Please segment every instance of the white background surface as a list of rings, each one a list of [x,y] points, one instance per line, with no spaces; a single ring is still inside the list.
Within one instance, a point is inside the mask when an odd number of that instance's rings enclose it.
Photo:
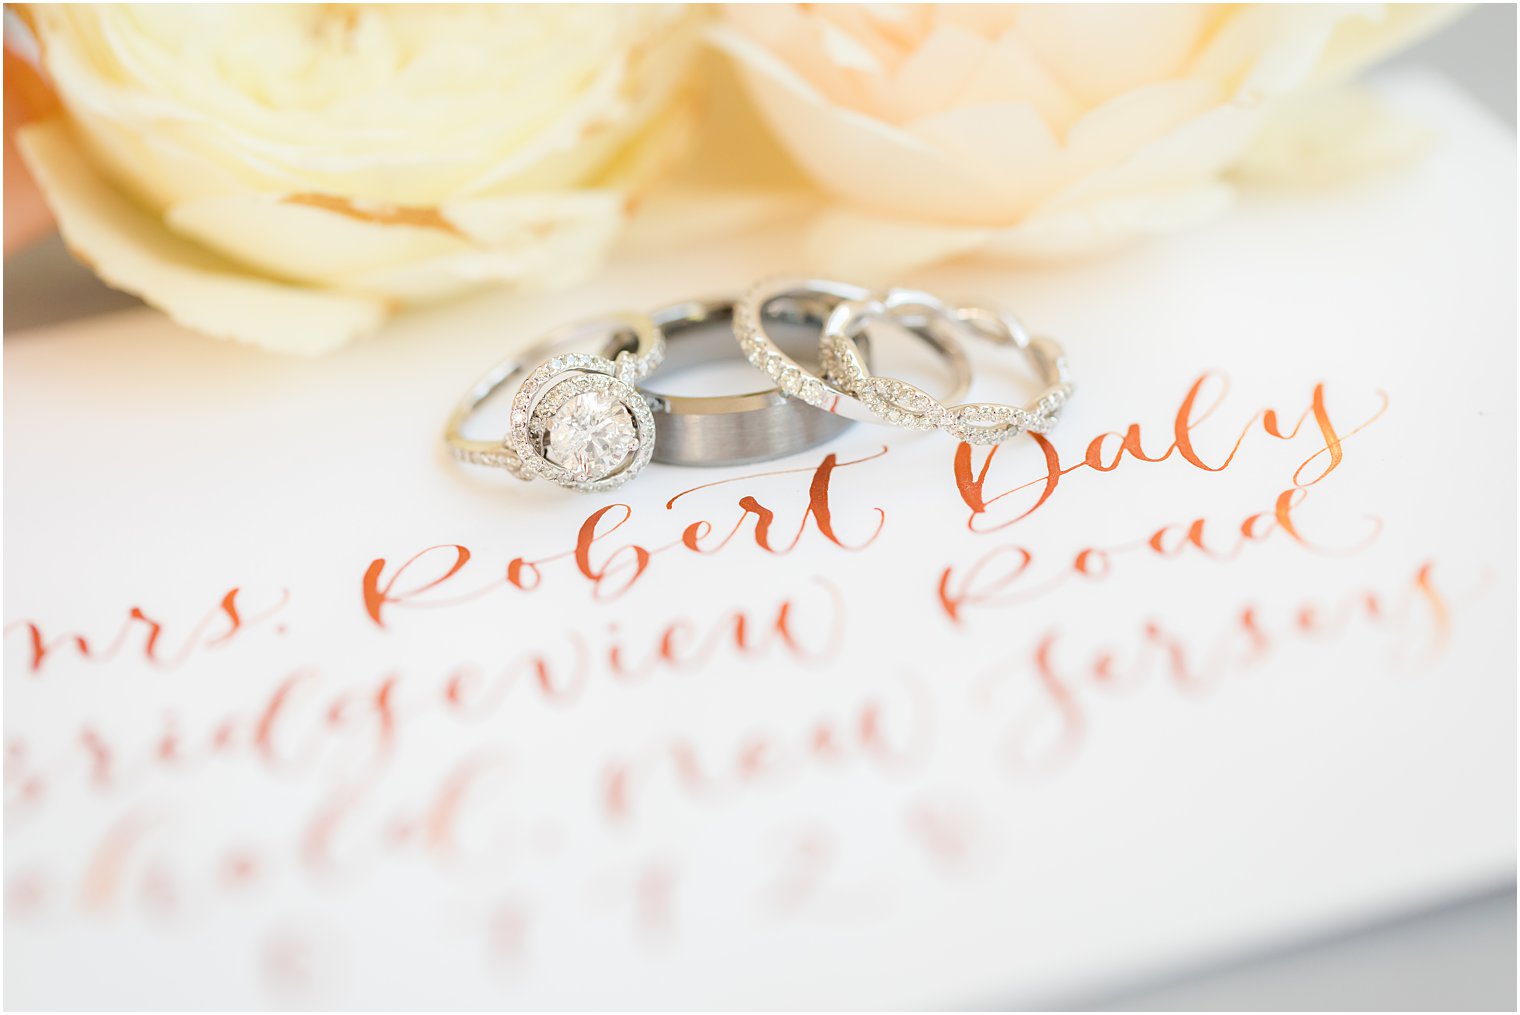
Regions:
[[[1236,411],[1302,397],[1307,382],[1328,377],[1359,408],[1375,387],[1389,388],[1395,408],[1350,450],[1334,496],[1386,518],[1386,537],[1350,573],[1386,580],[1434,544],[1465,566],[1480,563],[1476,539],[1495,539],[1496,590],[1473,603],[1438,680],[1388,680],[1357,648],[1307,653],[1266,683],[1210,699],[1207,715],[1155,693],[1100,714],[1090,756],[1053,793],[1036,790],[993,820],[1041,880],[1002,872],[956,902],[907,877],[908,914],[946,905],[934,941],[957,945],[927,962],[912,957],[926,921],[888,922],[819,966],[817,950],[838,937],[767,939],[765,980],[752,982],[753,964],[697,949],[658,976],[615,962],[602,983],[527,984],[506,1003],[622,1002],[788,1003],[799,1001],[925,1004],[1088,996],[1189,966],[1222,961],[1501,883],[1513,874],[1513,643],[1502,626],[1513,613],[1513,232],[1494,234],[1492,221],[1513,222],[1514,141],[1439,89],[1412,89],[1405,96],[1448,130],[1450,144],[1425,165],[1346,194],[1254,199],[1228,220],[1079,272],[1022,277],[1016,287],[995,272],[945,274],[921,281],[1009,297],[1039,326],[1057,320],[1083,375],[1082,399],[1064,422],[1071,452],[1097,431],[1142,417],[1163,430],[1180,391],[1200,368],[1228,369]],[[69,617],[108,610],[130,594],[116,574],[219,577],[232,562],[273,573],[336,543],[336,557],[402,553],[443,519],[482,546],[500,537],[501,492],[433,478],[430,419],[493,343],[498,319],[532,329],[589,304],[658,303],[786,262],[775,244],[612,270],[595,293],[478,305],[407,323],[374,344],[301,368],[178,334],[150,315],[7,342],[8,608]],[[89,999],[56,962],[98,953],[97,982],[155,997],[166,980],[141,974],[202,948],[235,956],[235,926],[167,944],[80,931],[67,924],[8,937],[8,1000]],[[1197,476],[1127,477],[1118,501],[1065,491],[1066,513],[1041,518],[1029,537],[1057,547],[1095,531],[1134,537],[1110,512],[1122,502],[1164,519],[1204,497],[1211,512],[1245,509],[1282,478],[1259,461],[1236,483],[1204,489]],[[1071,841],[1100,843],[1155,822],[1155,810],[1115,824],[1125,802],[1161,808],[1200,862],[1135,847],[1071,856]],[[1347,564],[1275,557],[1249,563],[1252,589],[1344,581]],[[121,691],[109,681],[81,699],[23,685],[20,708],[61,721]],[[927,627],[913,658],[987,660],[996,626],[959,640]],[[560,500],[538,495],[513,501],[511,532],[559,532]],[[794,709],[816,700],[817,687],[780,684],[759,697],[706,703],[721,719],[727,707]],[[1428,335],[1442,333],[1442,355],[1502,365],[1469,387],[1458,376],[1430,376]],[[89,470],[60,474],[56,458],[108,431],[123,450]],[[340,977],[335,1000],[405,999],[416,983],[389,983],[382,947],[365,995]],[[1119,617],[1141,588],[1179,580],[1171,571],[1083,598],[1084,608]],[[917,440],[893,449],[892,467],[944,475],[947,450]],[[889,543],[893,569],[922,577],[941,543]],[[1421,407],[1461,404],[1463,442],[1451,449]],[[953,753],[937,777],[985,802],[996,798]],[[16,533],[52,531],[70,523],[69,567],[39,541],[16,544]],[[1329,727],[1359,715],[1375,702],[1380,722],[1352,725],[1347,756],[1338,759]],[[62,829],[95,821],[83,805],[40,840],[55,859],[68,856]],[[724,587],[765,588],[776,576],[753,562],[724,575]],[[1304,747],[1282,759],[1261,717],[1272,714]],[[955,504],[931,495],[897,513],[911,526]],[[123,699],[109,720],[129,729],[154,707]],[[445,353],[421,355],[423,339],[446,326],[460,336]],[[1320,718],[1301,715],[1296,703],[1319,685],[1330,700]],[[1444,463],[1465,480],[1431,489],[1424,463]],[[857,855],[889,872],[908,869],[886,846]],[[869,783],[858,785],[865,826],[885,812]],[[66,580],[93,560],[111,562],[88,589]],[[653,470],[643,483],[655,501],[681,487]],[[8,733],[16,730],[17,684],[7,655]],[[865,451],[873,436],[854,432],[838,448],[843,459]],[[877,501],[841,490],[841,517]],[[195,979],[179,984],[187,1001],[218,997]],[[213,988],[258,1003],[233,974]],[[401,653],[415,663],[437,647],[424,639]],[[813,787],[815,806],[837,810],[825,787]],[[385,504],[383,518],[356,515],[359,504]],[[1144,771],[1166,790],[1116,777]],[[1196,583],[1214,574],[1196,563],[1182,568]],[[314,566],[304,584],[342,579]],[[270,388],[283,391],[279,413],[268,411]],[[1063,834],[1030,837],[1028,828],[1060,827]],[[1184,584],[1161,601],[1190,602]],[[1286,785],[1306,796],[1272,799]],[[656,699],[680,713],[681,696]]]

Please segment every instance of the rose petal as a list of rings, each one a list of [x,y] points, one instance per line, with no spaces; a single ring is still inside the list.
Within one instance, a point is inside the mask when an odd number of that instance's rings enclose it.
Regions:
[[[818,183],[855,203],[885,209],[902,208],[905,195],[924,215],[941,215],[953,219],[978,218],[999,195],[954,158],[897,128],[832,104],[783,62],[738,33],[720,28],[714,35],[715,41],[737,59],[750,93],[773,130],[783,137],[791,154]]]
[[[1150,138],[1138,132],[1132,135],[1119,122],[1092,123],[1092,132],[1079,140],[1073,161],[1080,159],[1087,171],[1070,175],[1072,182],[1032,212],[1036,214],[1067,210],[1084,202],[1108,200],[1189,186],[1215,176],[1241,154],[1260,123],[1261,109],[1209,104],[1201,92],[1190,95],[1183,90],[1162,96],[1162,108],[1147,111],[1157,117]],[[1168,117],[1167,103],[1174,101],[1185,107],[1190,101],[1199,103],[1198,115],[1175,117],[1179,122],[1169,130],[1159,126]],[[1119,118],[1130,104],[1122,99],[1104,109],[1105,117]],[[1183,88],[1192,84],[1180,82],[1168,87]],[[1135,93],[1137,107],[1145,96]]]
[[[329,286],[355,275],[471,250],[474,244],[442,216],[420,210],[405,218],[394,212],[366,212],[362,206],[314,195],[270,195],[246,194],[184,202],[168,208],[164,221],[176,232],[261,274]]]
[[[664,187],[652,193],[640,205],[636,214],[618,241],[618,253],[628,256],[696,247],[724,236],[733,236],[768,223],[795,217],[818,206],[818,194],[813,190],[763,187],[698,186],[684,184]]]
[[[1429,147],[1434,136],[1427,126],[1395,112],[1376,95],[1351,85],[1295,96],[1278,108],[1230,170],[1232,178],[1253,183],[1281,186],[1311,186],[1337,182],[1407,162]]]
[[[1099,105],[1131,89],[1177,77],[1200,42],[1227,12],[1204,5],[1099,5],[1033,4],[1020,8],[1016,31],[1050,74],[1089,105]]]
[[[1064,134],[1079,117],[1084,107],[1078,98],[1057,79],[1047,71],[1016,32],[1008,32],[998,39],[984,61],[957,100],[958,105],[967,106],[1007,104],[1011,99],[1026,104],[1036,111],[1054,134]]]
[[[906,129],[918,142],[955,160],[960,174],[977,178],[986,194],[992,195],[969,216],[970,225],[1006,225],[1020,217],[1059,188],[1068,177],[1067,154],[1036,111],[1026,104],[1006,104],[957,107],[916,121]],[[928,218],[927,206],[916,200],[898,203],[905,213]]]
[[[658,8],[607,10],[543,7],[504,13],[488,6],[459,9],[446,18],[402,8],[334,10],[308,5],[154,11],[123,5],[77,8],[41,5],[36,10],[46,64],[72,114],[109,155],[113,172],[164,207],[179,200],[250,190],[263,193],[320,192],[401,204],[432,205],[451,196],[573,185],[596,173],[658,113],[681,82],[695,39],[694,19],[681,11]],[[134,147],[147,147],[150,159],[132,158]],[[553,45],[560,35],[577,43],[569,48]]]
[[[1234,203],[1234,189],[1218,182],[1202,182],[1195,185],[1175,185],[1169,189],[1127,195],[1086,204],[1063,211],[1037,213],[1013,229],[999,231],[990,236],[982,249],[986,255],[1030,262],[1073,259],[1112,251],[1139,239],[1196,225],[1220,214]]]
[[[956,27],[942,27],[932,33],[900,67],[890,83],[893,96],[893,119],[900,124],[948,107],[963,92],[968,89],[975,75],[987,59],[991,48],[987,40]]]
[[[1184,182],[1220,168],[1211,157],[1189,162],[1193,153],[1184,146],[1201,140],[1187,131],[1200,121],[1200,115],[1218,104],[1218,92],[1202,82],[1176,81],[1133,91],[1091,112],[1074,126],[1064,146],[1058,143],[1031,108],[1020,105],[961,107],[914,123],[910,131],[925,142],[958,158],[965,172],[981,172],[988,187],[999,191],[999,201],[986,203],[976,224],[1007,225],[1031,211],[1157,186],[1153,176],[1183,168]],[[1234,157],[1248,138],[1232,138],[1227,155]],[[1172,151],[1182,154],[1181,167],[1163,157]],[[1176,141],[1157,148],[1175,131],[1183,131]],[[1147,152],[1151,154],[1132,165],[1129,161]],[[1202,148],[1196,153],[1206,157],[1210,149]],[[920,209],[910,206],[904,210],[917,214]]]
[[[1199,223],[1222,212],[1233,202],[1233,190],[1224,184],[1210,183],[1089,204],[1067,211],[1033,216],[1019,225],[1001,228],[958,227],[839,209],[821,215],[809,231],[808,249],[813,262],[826,271],[852,277],[885,281],[923,267],[971,254],[1025,263],[1063,260],[1111,251],[1137,239]]]
[[[1346,10],[1329,5],[1248,5],[1226,21],[1199,50],[1188,69],[1189,77],[1217,82],[1232,87],[1236,104],[1257,105],[1304,83],[1324,49],[1337,20],[1346,16]]]
[[[841,208],[828,210],[817,218],[808,230],[807,247],[809,262],[827,273],[870,282],[884,282],[903,275],[917,268],[980,250],[995,231],[984,227],[955,226],[925,221],[874,215],[868,212]]]
[[[576,279],[602,261],[622,221],[622,195],[606,191],[567,191],[562,193],[454,201],[436,210],[367,210],[340,200],[301,195],[280,198],[253,195],[202,200],[172,207],[167,216],[172,229],[260,272],[302,279],[340,290],[376,293],[404,302],[440,300],[491,281],[541,286],[557,279]],[[554,264],[563,258],[576,267],[568,273]]]
[[[1348,19],[1337,25],[1314,73],[1315,83],[1341,81],[1386,55],[1454,20],[1466,12],[1466,6],[1459,4],[1393,4],[1384,6],[1375,14],[1369,13],[1362,17]]]
[[[334,349],[377,328],[389,313],[385,302],[375,298],[324,292],[252,275],[176,235],[125,197],[93,169],[65,125],[57,120],[27,126],[18,133],[18,144],[57,218],[65,241],[108,284],[139,296],[186,327],[214,336],[257,345],[280,352],[314,355]]]
[[[835,265],[904,265],[931,257],[896,249],[901,242],[919,242],[936,258],[974,249],[1019,256],[1099,249],[1174,223],[1204,218],[1228,202],[1231,191],[1221,178],[1242,156],[1278,100],[1316,77],[1402,42],[1448,14],[1330,5],[1247,5],[1208,8],[1126,6],[892,7],[818,5],[811,7],[734,6],[716,37],[741,70],[751,96],[796,162],[851,210],[826,215],[813,232],[815,247]]]

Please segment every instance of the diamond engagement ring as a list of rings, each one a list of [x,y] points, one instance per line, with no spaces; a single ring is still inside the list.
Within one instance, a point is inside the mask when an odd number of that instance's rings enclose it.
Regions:
[[[845,431],[854,421],[821,411],[784,394],[758,374],[748,392],[731,395],[683,395],[634,388],[637,380],[657,368],[672,374],[694,367],[731,363],[747,372],[732,340],[733,299],[693,300],[660,308],[650,317],[638,314],[614,315],[551,332],[523,354],[503,361],[481,378],[458,403],[446,427],[445,440],[454,458],[474,464],[502,467],[520,479],[546,478],[572,489],[593,492],[610,490],[632,478],[650,460],[689,466],[737,465],[777,458],[811,448]],[[842,297],[815,294],[774,301],[765,318],[788,348],[815,364],[823,323]],[[496,440],[465,437],[463,429],[486,401],[518,380],[507,436]],[[862,335],[861,355],[869,360],[869,337]]]
[[[589,492],[612,490],[634,477],[649,461],[654,451],[655,427],[650,409],[634,385],[660,363],[666,346],[660,329],[644,314],[622,313],[552,331],[522,355],[501,362],[478,381],[458,403],[446,426],[445,441],[454,457],[468,463],[501,467],[520,479],[545,478],[568,488]],[[466,438],[461,429],[479,406],[497,390],[522,376],[511,406],[509,432],[495,440]],[[603,338],[600,354],[566,351],[584,346],[589,338]]]
[[[979,307],[956,308],[953,312],[958,321],[974,334],[996,344],[1010,346],[1025,353],[1043,384],[1039,397],[1024,407],[999,403],[945,404],[905,381],[873,375],[856,341],[870,321],[897,314],[896,305],[918,294],[903,295],[901,290],[889,290],[885,297],[848,300],[836,306],[825,325],[819,351],[827,379],[841,391],[855,397],[884,422],[917,430],[941,429],[970,444],[987,445],[999,443],[1026,431],[1044,435],[1054,426],[1074,389],[1062,347],[1047,337],[1031,337],[1017,318],[1006,311]]]

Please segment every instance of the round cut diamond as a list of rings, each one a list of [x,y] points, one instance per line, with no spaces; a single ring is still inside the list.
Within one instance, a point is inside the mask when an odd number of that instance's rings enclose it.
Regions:
[[[581,479],[596,480],[611,474],[638,444],[634,421],[627,410],[609,391],[593,390],[571,397],[556,409],[550,419],[545,457],[550,461],[568,470]]]

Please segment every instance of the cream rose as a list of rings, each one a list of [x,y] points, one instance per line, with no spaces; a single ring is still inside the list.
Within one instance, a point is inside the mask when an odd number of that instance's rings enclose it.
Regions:
[[[1227,171],[1240,162],[1283,96],[1349,73],[1451,14],[1433,6],[1348,7],[1333,5],[1069,5],[733,5],[714,37],[734,59],[750,96],[792,157],[835,201],[816,221],[810,238],[814,263],[831,270],[874,276],[966,254],[1042,259],[1092,252],[1211,215],[1231,200]],[[1355,103],[1335,102],[1332,108],[1352,114],[1327,131],[1325,115],[1311,117],[1311,142],[1388,124]],[[1282,163],[1294,142],[1278,132],[1255,170]],[[1354,146],[1360,158],[1387,148],[1362,137]],[[1328,175],[1322,150],[1316,175]]]
[[[107,282],[141,297],[197,331],[289,352],[320,353],[376,328],[395,308],[489,283],[535,286],[571,282],[599,264],[623,220],[630,196],[676,155],[687,129],[682,93],[696,36],[693,14],[673,6],[346,6],[342,5],[94,6],[35,5],[23,14],[67,115],[26,129],[19,141],[71,248]]]

